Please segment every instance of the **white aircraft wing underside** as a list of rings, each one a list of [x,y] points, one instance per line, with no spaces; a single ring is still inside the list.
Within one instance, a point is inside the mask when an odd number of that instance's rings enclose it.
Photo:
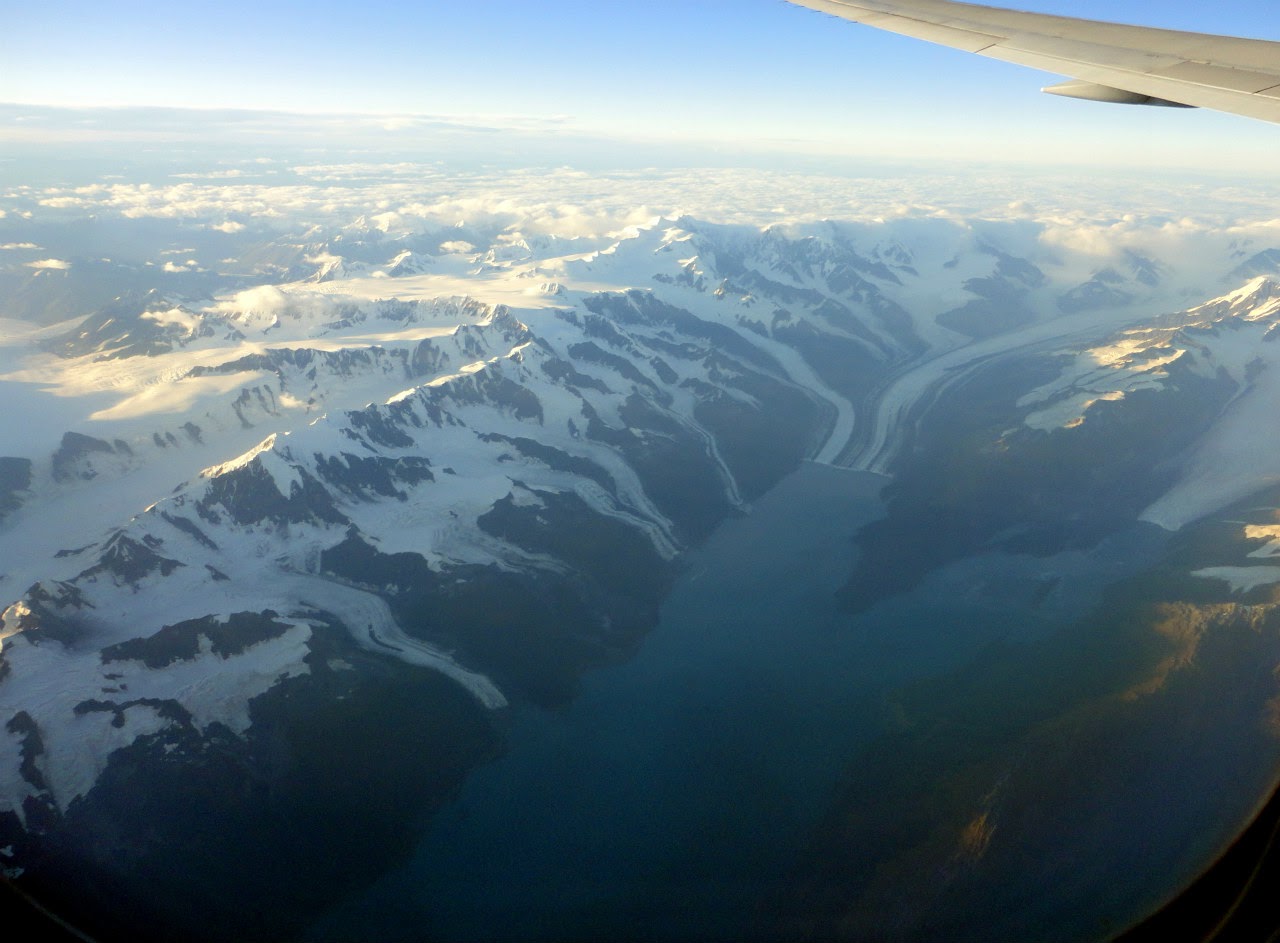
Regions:
[[[866,25],[993,58],[1067,76],[1079,81],[1045,90],[1070,96],[1139,104],[1175,104],[1207,108],[1280,123],[1280,42],[1194,33],[1025,12],[944,0],[789,0],[795,4]]]

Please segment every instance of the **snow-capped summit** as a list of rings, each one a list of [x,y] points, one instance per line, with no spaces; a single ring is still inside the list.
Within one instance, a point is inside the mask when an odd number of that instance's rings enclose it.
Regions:
[[[391,261],[385,270],[387,275],[393,277],[422,274],[432,269],[432,262],[431,257],[420,254],[410,250],[404,250],[396,255]]]
[[[1267,275],[1258,275],[1237,289],[1223,296],[1191,309],[1187,314],[1188,326],[1206,326],[1237,318],[1247,321],[1274,321],[1280,309],[1280,278]]]

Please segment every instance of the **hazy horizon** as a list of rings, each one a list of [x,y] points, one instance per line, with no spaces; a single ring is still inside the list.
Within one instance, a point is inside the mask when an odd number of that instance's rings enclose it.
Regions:
[[[478,7],[430,4],[408,11],[374,1],[356,18],[337,5],[222,7],[216,19],[142,1],[106,8],[79,2],[11,10],[0,49],[9,66],[0,83],[1,144],[9,151],[62,141],[82,146],[111,141],[205,141],[212,130],[278,140],[291,134],[312,147],[365,142],[372,147],[457,149],[457,135],[489,137],[500,153],[527,147],[551,161],[561,151],[667,150],[740,159],[966,161],[1268,173],[1274,165],[1275,127],[1239,117],[1202,112],[1097,105],[1053,98],[1038,89],[1061,78],[854,25],[776,0],[711,0],[691,6],[666,0],[644,5],[607,7],[565,0],[531,6],[507,1]],[[1262,0],[1240,0],[1210,8],[1185,2],[1022,0],[1009,6],[1156,26],[1265,38],[1280,35],[1274,6]]]

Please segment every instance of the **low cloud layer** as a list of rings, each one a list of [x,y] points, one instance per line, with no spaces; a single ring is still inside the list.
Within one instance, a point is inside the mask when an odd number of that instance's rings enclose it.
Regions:
[[[738,167],[659,169],[592,172],[569,168],[479,172],[445,170],[435,163],[294,164],[269,182],[220,172],[184,175],[194,179],[129,182],[101,179],[76,186],[14,186],[0,192],[0,209],[48,216],[52,210],[143,218],[196,219],[225,232],[235,232],[252,220],[278,220],[290,224],[335,222],[364,216],[386,232],[465,221],[503,221],[557,234],[595,234],[636,224],[647,216],[693,215],[714,222],[760,225],[825,219],[868,219],[919,216],[1050,221],[1064,225],[1087,223],[1120,231],[1135,225],[1231,224],[1272,218],[1280,204],[1280,183],[1267,188],[1237,186],[1229,181],[1142,180],[1119,176],[1083,182],[1077,174],[1012,174],[998,169],[972,167],[951,173],[923,170],[888,175],[778,172]]]
[[[1064,284],[1082,284],[1109,267],[1125,269],[1136,255],[1151,258],[1191,304],[1200,301],[1257,254],[1280,247],[1280,186],[1225,180],[1112,175],[1083,179],[1076,173],[1011,173],[1008,169],[977,166],[870,172],[783,172],[747,167],[588,170],[576,167],[461,170],[433,161],[287,161],[278,156],[259,156],[195,172],[172,163],[144,179],[116,174],[56,185],[22,183],[0,190],[0,246],[10,250],[0,270],[63,269],[105,256],[150,263],[159,274],[181,279],[232,271],[248,277],[304,278],[306,256],[336,237],[371,241],[421,236],[431,252],[519,251],[520,244],[554,240],[556,256],[598,250],[638,229],[679,224],[683,218],[753,230],[776,226],[792,235],[822,235],[831,220],[860,243],[918,245],[921,228],[941,220],[995,249],[1031,259]],[[48,258],[28,262],[17,250],[47,252]],[[98,245],[79,223],[92,217]],[[208,280],[198,283],[201,292],[216,288]]]

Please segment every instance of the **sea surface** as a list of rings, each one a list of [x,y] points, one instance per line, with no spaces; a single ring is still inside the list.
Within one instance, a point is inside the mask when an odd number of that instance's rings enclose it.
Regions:
[[[1102,585],[1151,558],[1160,541],[1142,527],[1089,551],[1045,560],[994,554],[970,558],[937,572],[916,589],[855,616],[839,612],[836,595],[855,563],[857,528],[882,515],[882,476],[809,463],[783,481],[744,516],[725,522],[702,548],[690,554],[657,626],[632,660],[587,674],[578,697],[562,711],[517,707],[507,753],[473,773],[456,799],[435,817],[411,861],[352,899],[337,902],[308,936],[313,943],[359,940],[749,939],[758,901],[785,876],[860,749],[886,728],[886,696],[907,681],[955,669],[995,640],[1032,639],[1079,615],[1095,601]]]

